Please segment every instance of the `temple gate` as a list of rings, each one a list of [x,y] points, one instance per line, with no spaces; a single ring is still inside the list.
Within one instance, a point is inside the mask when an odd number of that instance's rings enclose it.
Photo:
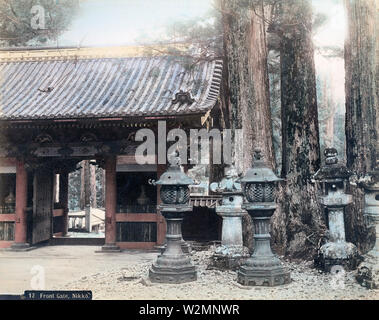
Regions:
[[[27,250],[30,246],[48,241],[54,237],[66,237],[68,226],[68,174],[75,171],[82,160],[90,160],[105,170],[105,239],[103,250],[136,249],[149,249],[164,244],[166,227],[162,215],[155,209],[160,200],[159,190],[150,187],[147,180],[158,179],[167,167],[162,164],[139,166],[135,158],[135,151],[138,145],[134,138],[138,129],[150,129],[157,135],[159,121],[166,121],[167,131],[174,128],[195,129],[216,126],[220,113],[218,100],[222,75],[222,61],[202,61],[189,71],[184,67],[180,58],[171,55],[145,56],[145,48],[134,47],[110,48],[20,49],[0,50],[0,177],[8,170],[12,176],[4,176],[4,190],[0,190],[0,247],[12,247],[17,250]],[[195,202],[215,207],[214,196],[196,196]],[[54,189],[59,181],[58,203],[54,197]]]

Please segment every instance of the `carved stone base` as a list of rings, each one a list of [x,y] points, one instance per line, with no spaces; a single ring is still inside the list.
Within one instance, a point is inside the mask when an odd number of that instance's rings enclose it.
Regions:
[[[189,244],[183,240],[182,244],[181,242],[181,247],[184,254],[190,254],[192,252],[192,248],[191,248],[190,244]]]
[[[155,283],[178,284],[196,281],[197,279],[197,274],[195,266],[190,265],[190,266],[176,268],[172,267],[161,267],[153,264],[149,271],[149,278],[151,282]]]
[[[183,240],[183,242],[181,244],[181,248],[184,254],[191,254],[192,250],[192,246]],[[162,255],[164,252],[167,248],[167,244],[165,244],[165,245],[157,247],[156,247],[160,252]]]
[[[250,268],[246,266],[242,266],[238,271],[238,275],[237,282],[245,286],[266,286],[270,287],[282,285],[287,284],[291,282],[290,272],[285,269],[285,268],[281,266],[262,268]]]
[[[356,270],[358,265],[362,261],[358,253],[357,248],[352,243],[344,242],[329,242],[321,247],[319,256],[316,259],[316,265],[320,268],[326,272],[331,272],[333,266],[341,266],[347,270]]]

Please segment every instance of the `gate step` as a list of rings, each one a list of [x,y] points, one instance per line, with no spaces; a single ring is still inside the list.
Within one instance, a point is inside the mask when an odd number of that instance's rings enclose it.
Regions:
[[[55,245],[74,246],[102,246],[106,243],[104,238],[75,238],[65,237],[61,237],[59,238],[54,238],[50,240],[50,245]]]

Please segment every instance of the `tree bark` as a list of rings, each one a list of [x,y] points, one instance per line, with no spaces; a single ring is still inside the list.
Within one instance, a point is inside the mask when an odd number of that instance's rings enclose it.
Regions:
[[[280,240],[285,242],[281,245],[286,254],[294,258],[313,258],[325,229],[321,207],[317,198],[319,192],[317,186],[311,182],[311,177],[320,168],[320,152],[316,84],[314,57],[314,51],[312,39],[312,8],[309,0],[288,0],[281,3],[280,31],[281,81],[282,129],[282,177],[287,180],[281,187],[280,195],[281,209],[287,214],[281,216],[285,222],[278,220],[278,225],[276,233],[280,235]]]
[[[274,156],[272,140],[272,129],[269,96],[269,84],[267,62],[266,31],[265,30],[263,1],[219,0],[223,18],[225,63],[227,79],[226,99],[229,117],[227,122],[232,130],[233,146],[232,151],[237,170],[241,173],[245,173],[252,164],[253,149],[260,148],[265,156],[268,166],[274,168]],[[250,217],[244,217],[244,242],[246,246],[252,248],[252,230]],[[242,135],[237,138],[236,129],[241,129]]]
[[[379,122],[377,118],[379,114],[378,97],[378,65],[376,37],[378,33],[377,11],[379,7],[378,0],[345,0],[345,4],[348,18],[348,36],[345,43],[346,99],[346,116],[347,164],[348,168],[359,175],[365,175],[374,169],[379,145]],[[370,250],[374,242],[375,231],[365,225],[363,216],[364,202],[364,191],[351,185],[350,190],[354,198],[354,204],[347,209],[347,229],[347,239],[357,245],[359,250],[364,253]]]
[[[80,210],[84,210],[87,205],[90,205],[91,190],[90,185],[90,165],[88,160],[84,160],[81,164],[82,165],[81,174],[81,179],[80,200]]]
[[[97,202],[96,179],[96,168],[94,165],[90,165],[90,181],[91,205],[92,208],[97,208]]]
[[[264,13],[262,1],[220,0],[220,4],[223,16],[225,58],[227,71],[229,115],[231,130],[242,129],[242,141],[235,141],[235,145],[242,144],[242,149],[234,148],[236,165],[241,172],[245,172],[252,164],[253,150],[259,147],[263,152],[269,166],[273,167],[274,161],[272,138],[271,113],[269,99],[269,85],[267,63],[267,55],[265,25],[263,19]]]

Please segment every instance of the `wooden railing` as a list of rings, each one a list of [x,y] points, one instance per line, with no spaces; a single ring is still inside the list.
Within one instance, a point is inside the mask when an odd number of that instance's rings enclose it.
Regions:
[[[88,230],[86,226],[86,219],[85,215],[69,215],[68,224],[68,231],[77,232],[85,232]]]
[[[14,222],[0,222],[0,241],[13,241],[14,239],[14,226],[15,226]]]

